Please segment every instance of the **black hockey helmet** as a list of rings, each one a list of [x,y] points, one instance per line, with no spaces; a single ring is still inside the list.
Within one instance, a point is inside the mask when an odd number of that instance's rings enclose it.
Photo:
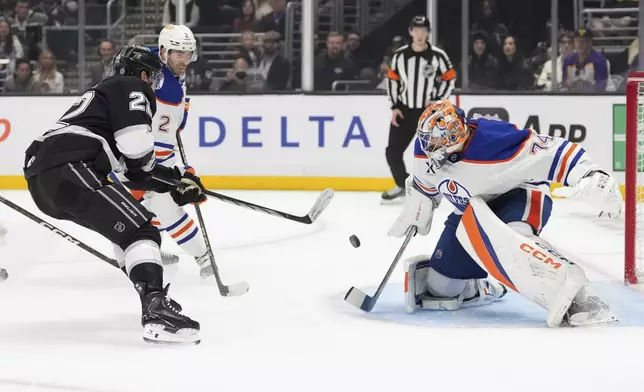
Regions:
[[[140,77],[141,72],[145,71],[152,85],[159,85],[163,76],[162,67],[162,63],[157,54],[153,52],[148,48],[140,45],[130,45],[121,48],[114,58],[114,69],[115,75],[130,76]]]
[[[427,17],[423,15],[418,15],[414,17],[411,19],[409,28],[420,27],[427,28],[425,29],[430,30],[430,23]]]

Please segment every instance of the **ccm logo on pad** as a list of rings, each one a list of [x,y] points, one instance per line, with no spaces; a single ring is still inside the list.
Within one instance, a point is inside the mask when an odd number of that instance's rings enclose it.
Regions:
[[[539,248],[536,248],[531,245],[527,243],[523,243],[520,245],[520,249],[525,252],[530,254],[538,260],[541,261],[545,264],[551,265],[554,270],[559,269],[562,265],[559,261],[555,261],[550,255],[562,260],[569,261],[560,255],[556,252],[547,248],[540,244],[536,243]]]

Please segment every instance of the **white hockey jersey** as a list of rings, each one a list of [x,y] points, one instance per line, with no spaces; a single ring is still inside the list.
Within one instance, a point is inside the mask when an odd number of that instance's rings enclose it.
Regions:
[[[473,134],[461,152],[450,154],[446,163],[440,168],[436,167],[420,147],[420,141],[416,139],[414,149],[415,161],[413,166],[414,186],[425,195],[437,201],[445,199],[454,205],[456,214],[461,214],[469,204],[469,199],[475,196],[480,196],[488,202],[514,188],[537,189],[554,182],[569,186],[576,185],[590,170],[599,170],[599,166],[594,163],[582,147],[565,139],[539,134],[531,129],[520,130],[513,124],[501,121],[467,118],[467,125]]]
[[[168,166],[174,166],[176,162],[175,145],[176,147],[176,131],[185,124],[185,119],[187,115],[186,106],[186,88],[183,79],[175,76],[169,68],[164,65],[163,70],[164,76],[163,81],[160,86],[155,92],[157,104],[157,110],[153,118],[152,125],[152,131],[155,141],[154,145],[157,164]]]

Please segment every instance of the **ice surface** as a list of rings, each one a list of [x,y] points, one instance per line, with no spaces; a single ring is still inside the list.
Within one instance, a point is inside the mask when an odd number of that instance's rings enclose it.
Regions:
[[[9,269],[10,279],[0,285],[0,392],[23,391],[223,391],[514,391],[644,391],[641,373],[644,368],[644,296],[621,285],[623,270],[623,222],[600,219],[585,205],[556,200],[553,216],[543,235],[587,269],[595,290],[612,305],[623,323],[613,326],[554,330],[545,327],[543,310],[512,294],[504,302],[483,308],[454,312],[422,312],[412,315],[404,314],[400,272],[395,273],[380,301],[369,315],[341,301],[347,290],[354,285],[372,295],[402,240],[384,236],[401,207],[380,207],[377,193],[338,193],[326,212],[310,227],[209,200],[203,207],[224,283],[247,280],[251,291],[242,297],[221,298],[213,282],[200,280],[195,262],[182,252],[180,265],[166,269],[166,281],[173,283],[170,292],[202,326],[202,345],[186,347],[161,347],[142,342],[138,296],[122,273],[2,205],[0,219],[9,231],[6,245],[0,247],[0,266]],[[230,192],[232,196],[300,214],[305,214],[317,197],[317,192]],[[55,223],[109,255],[112,247],[102,238],[66,222]],[[437,239],[437,229],[428,237],[415,237],[405,255],[430,253]],[[2,194],[33,212],[37,211],[26,192],[6,192]],[[439,230],[449,209],[442,205],[437,214],[434,227]],[[356,233],[363,246],[353,249],[347,237]],[[166,239],[164,249],[179,253],[178,247]]]

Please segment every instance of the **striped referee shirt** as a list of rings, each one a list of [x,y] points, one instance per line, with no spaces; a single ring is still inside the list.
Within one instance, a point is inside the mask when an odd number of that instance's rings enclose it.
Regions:
[[[446,53],[439,48],[428,43],[428,47],[423,52],[415,52],[410,45],[403,46],[394,53],[388,75],[387,91],[392,109],[408,108],[413,109],[423,109],[434,101],[448,98],[455,86],[456,73]]]

